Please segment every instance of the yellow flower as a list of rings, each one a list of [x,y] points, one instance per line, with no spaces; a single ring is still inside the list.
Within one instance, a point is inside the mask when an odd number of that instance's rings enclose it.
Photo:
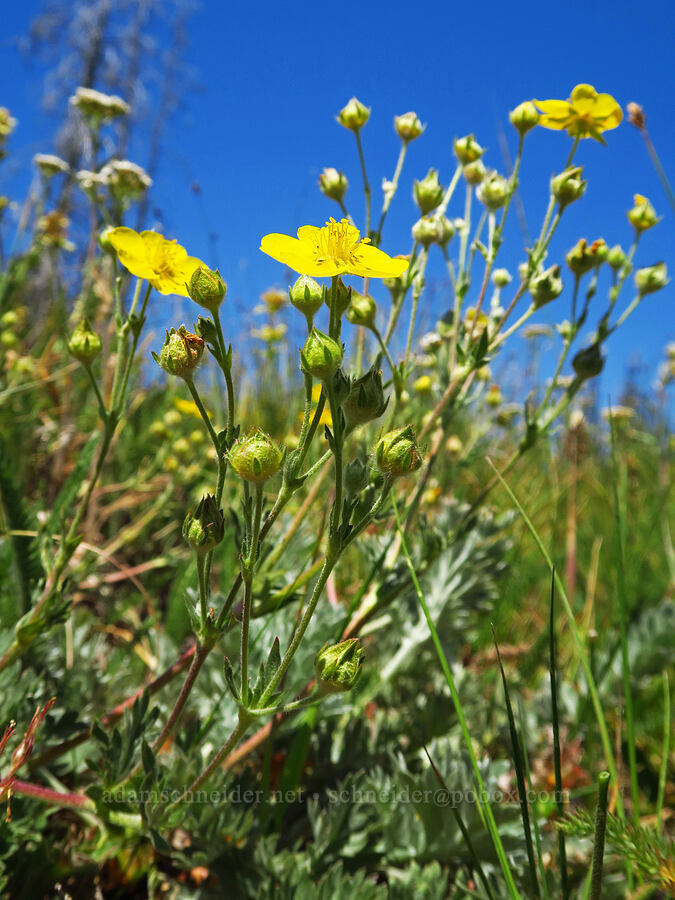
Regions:
[[[399,277],[408,267],[408,260],[400,258],[392,258],[382,251],[370,245],[369,238],[360,239],[360,231],[345,219],[338,222],[331,218],[324,228],[307,225],[298,229],[297,238],[275,233],[263,237],[260,248],[263,252],[301,274],[316,277],[325,277],[349,274],[365,277],[392,278]]]
[[[319,421],[319,425],[327,425],[331,428],[333,425],[331,413],[327,402],[326,402]],[[317,405],[323,388],[321,384],[315,384],[312,389],[312,403]],[[305,414],[301,411],[298,416],[299,421],[302,422]],[[316,405],[312,410],[312,417],[316,409]]]
[[[185,297],[189,296],[187,285],[196,267],[205,265],[198,259],[187,255],[187,251],[175,241],[166,240],[161,234],[151,231],[138,232],[126,227],[118,227],[111,230],[108,235],[110,243],[114,248],[121,263],[134,275],[147,281],[162,294],[176,294]]]
[[[542,113],[538,124],[546,128],[557,130],[566,130],[570,136],[577,138],[591,137],[604,144],[601,132],[613,129],[621,123],[623,116],[621,108],[615,99],[607,93],[598,94],[593,86],[586,84],[579,84],[573,90],[569,101],[555,100],[533,101]]]

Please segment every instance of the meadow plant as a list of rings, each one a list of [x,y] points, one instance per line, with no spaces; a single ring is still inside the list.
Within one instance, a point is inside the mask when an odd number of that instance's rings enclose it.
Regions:
[[[390,246],[385,226],[398,194],[407,154],[426,128],[413,111],[394,117],[399,158],[377,204],[368,174],[364,145],[371,110],[354,97],[337,115],[338,124],[353,133],[362,176],[363,210],[353,200],[354,187],[339,168],[324,168],[318,188],[339,210],[339,218],[261,237],[260,250],[295,274],[287,292],[269,291],[260,310],[270,319],[257,333],[275,366],[285,335],[282,313],[304,332],[280,395],[251,400],[250,380],[241,341],[222,327],[225,279],[173,239],[124,225],[125,216],[152,185],[147,173],[130,161],[100,158],[105,128],[130,110],[123,99],[80,87],[71,100],[89,132],[92,169],[75,173],[51,154],[35,157],[44,188],[19,247],[6,261],[0,282],[2,340],[0,478],[4,578],[0,679],[17,680],[3,708],[17,718],[0,742],[5,756],[14,727],[27,735],[10,763],[1,760],[0,795],[12,808],[24,799],[80,814],[112,857],[120,835],[186,865],[189,832],[210,866],[215,842],[245,833],[253,824],[225,798],[200,808],[194,798],[255,752],[287,721],[314,723],[325,705],[331,716],[354,717],[388,682],[431,636],[459,728],[455,752],[478,799],[476,809],[452,810],[461,833],[450,872],[455,897],[570,897],[568,869],[598,897],[598,863],[566,863],[563,834],[591,834],[590,819],[570,819],[559,834],[539,835],[541,812],[522,798],[531,779],[505,676],[504,683],[524,832],[491,797],[495,785],[465,711],[475,688],[459,672],[456,641],[465,613],[448,614],[422,585],[438,565],[455,566],[471,582],[471,566],[489,565],[491,516],[486,500],[523,457],[536,455],[603,367],[605,343],[668,278],[664,262],[635,269],[639,239],[660,220],[649,200],[637,194],[624,226],[605,239],[583,237],[559,259],[551,258],[550,245],[560,223],[590,191],[580,158],[585,138],[600,141],[623,120],[614,98],[580,83],[566,100],[525,100],[509,113],[518,147],[512,171],[500,174],[473,134],[454,139],[451,172],[445,159],[412,186],[420,217],[411,224],[411,246]],[[169,640],[154,598],[145,624],[136,615],[139,655],[152,664],[153,678],[131,685],[129,664],[116,655],[114,667],[124,674],[115,688],[92,623],[86,584],[104,586],[85,556],[103,535],[114,538],[105,558],[129,555],[120,570],[134,580],[159,558],[172,563],[192,640]],[[499,265],[505,229],[525,166],[530,135],[541,127],[564,132],[540,230],[514,273]],[[575,624],[576,613],[558,575],[558,585],[586,683],[602,763],[611,772],[617,815],[608,822],[612,841],[640,857],[638,838],[647,842],[650,861],[637,874],[667,889],[664,841],[626,830],[618,764],[601,703],[601,677]],[[55,478],[44,498],[21,486],[32,465],[17,455],[36,451],[17,411],[30,396],[32,422],[48,415],[48,392],[64,377],[85,414],[69,420],[69,466],[58,468],[59,442],[48,434]],[[547,386],[509,403],[492,374],[515,334],[553,341],[553,330],[536,322],[537,312],[549,305],[557,310],[558,359]],[[94,231],[81,257],[81,275],[74,295],[59,279],[60,259],[75,250],[65,213],[44,207],[52,179],[70,179],[88,198]],[[191,299],[195,323],[174,322],[152,356],[165,374],[144,385],[137,363],[157,293]],[[448,309],[431,332],[419,335],[429,260],[436,254],[448,271]],[[40,326],[25,302],[44,259],[54,287]],[[447,879],[429,852],[407,885],[430,885],[419,896],[443,896]],[[510,435],[510,450],[487,479],[475,455],[500,429]],[[475,465],[478,486],[465,504],[452,501],[453,482]],[[294,788],[308,756],[297,739],[283,776]],[[166,551],[143,558],[152,519],[161,520]],[[16,121],[0,109],[0,150],[4,154]],[[107,491],[132,498],[100,519]],[[632,815],[640,805],[634,757],[630,761]],[[428,755],[435,775],[446,784],[434,758],[443,752],[437,740]],[[410,598],[418,598],[425,615],[407,620]],[[386,654],[377,651],[378,633],[391,624]],[[353,876],[331,871],[347,897]],[[143,411],[151,393],[159,408],[152,422]],[[52,683],[73,685],[74,699],[59,696]],[[557,812],[564,812],[561,777],[556,777]],[[32,720],[19,718],[38,697],[40,706]],[[311,813],[319,844],[324,812]],[[48,731],[54,702],[62,713],[57,726]],[[604,301],[597,296],[605,273],[610,284]],[[555,678],[555,621],[549,633]],[[105,859],[88,837],[91,859]],[[348,602],[336,592],[350,585]],[[78,702],[91,720],[76,716]]]

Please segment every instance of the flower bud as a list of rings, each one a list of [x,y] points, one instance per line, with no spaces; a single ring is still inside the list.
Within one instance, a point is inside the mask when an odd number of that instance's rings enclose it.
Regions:
[[[560,265],[554,265],[545,270],[533,275],[530,280],[528,287],[536,307],[539,308],[555,299],[562,293],[563,285],[560,275]]]
[[[81,319],[72,334],[68,344],[68,349],[71,355],[85,365],[90,364],[100,352],[102,347],[102,342],[100,336],[92,330],[86,317]]]
[[[495,269],[492,275],[492,281],[495,287],[500,288],[506,287],[511,281],[512,277],[506,268]]]
[[[497,384],[492,384],[488,390],[486,396],[486,402],[490,407],[495,408],[499,406],[502,402],[503,398],[501,390]]]
[[[108,95],[91,88],[78,87],[75,93],[70,99],[69,103],[79,109],[83,116],[95,124],[125,115],[130,112],[130,107],[123,99],[115,95]]]
[[[482,148],[475,139],[474,135],[470,134],[465,137],[454,139],[454,152],[460,164],[465,166],[478,160],[485,152],[485,148]]]
[[[190,547],[199,555],[203,555],[215,548],[224,538],[224,519],[222,509],[219,509],[214,495],[208,494],[202,497],[194,513],[187,515],[184,521],[182,531],[183,537]]]
[[[587,182],[582,179],[583,168],[579,166],[566,168],[563,172],[553,177],[551,181],[551,191],[562,210],[571,203],[579,199],[584,193],[586,188]]]
[[[352,97],[345,107],[339,113],[336,120],[344,127],[357,133],[368,122],[370,115],[370,109],[361,103],[356,97]]]
[[[61,174],[65,174],[70,171],[70,167],[68,163],[59,157],[52,154],[47,154],[37,153],[33,158],[34,163],[42,175],[47,179]]]
[[[645,197],[639,194],[634,194],[634,206],[627,214],[628,219],[635,229],[638,234],[656,225],[660,220],[649,200]]]
[[[639,269],[635,274],[635,282],[638,293],[642,296],[660,290],[668,283],[667,272],[667,268],[665,262],[660,262],[651,266]]]
[[[339,319],[342,317],[350,305],[352,292],[352,288],[343,282],[342,278],[338,278],[336,296],[335,300],[336,304],[336,313]],[[330,309],[331,297],[331,291],[326,291],[324,298],[326,304]]]
[[[463,448],[463,444],[458,435],[450,435],[445,444],[445,450],[453,461],[457,460]]]
[[[301,368],[303,372],[323,381],[330,379],[340,366],[343,358],[343,350],[341,344],[316,328],[312,328],[300,353],[301,359]]]
[[[347,424],[350,429],[369,422],[382,416],[386,409],[388,402],[384,395],[382,383],[382,372],[373,368],[357,379],[353,380],[350,391],[343,405],[343,410]]]
[[[432,378],[428,375],[423,375],[414,381],[413,385],[413,389],[417,394],[423,395],[431,393],[433,387]]]
[[[491,211],[495,211],[503,206],[510,195],[511,189],[508,179],[494,171],[491,171],[477,189],[477,195],[479,200]]]
[[[98,242],[100,247],[103,252],[107,253],[115,258],[117,253],[110,240],[110,235],[113,230],[113,226],[107,226],[102,229],[98,236]]]
[[[387,433],[378,441],[375,452],[376,463],[379,470],[383,473],[392,477],[397,477],[409,474],[420,468],[423,460],[411,425],[405,427],[393,430]]]
[[[437,241],[438,237],[438,230],[435,220],[430,216],[424,216],[416,221],[412,228],[412,236],[415,241],[420,243],[426,248]]]
[[[426,215],[432,211],[440,205],[443,199],[443,189],[438,179],[438,173],[436,169],[431,168],[425,178],[421,181],[414,180],[413,194],[414,199],[418,206],[422,215]]]
[[[522,137],[539,123],[539,113],[536,107],[532,101],[525,101],[520,104],[513,110],[509,114],[510,121]]]
[[[607,257],[608,251],[607,245],[603,239],[599,239],[595,241],[589,246],[585,239],[581,238],[577,243],[566,255],[566,261],[571,271],[578,277],[583,275],[600,265]]]
[[[363,326],[369,329],[374,329],[377,308],[374,299],[368,295],[364,295],[352,290],[351,302],[347,310],[347,318],[352,324],[356,325]]]
[[[256,428],[243,438],[237,440],[228,453],[228,459],[232,467],[239,476],[255,484],[261,484],[276,474],[280,469],[283,456],[282,452],[267,434]]]
[[[608,255],[607,260],[610,266],[614,271],[618,271],[625,265],[627,257],[620,245],[616,245],[610,249]]]
[[[358,494],[367,486],[369,479],[369,470],[367,462],[363,457],[357,456],[348,463],[344,469],[344,473],[343,482],[345,493],[348,497]]]
[[[327,197],[339,203],[343,201],[348,185],[348,181],[346,177],[342,172],[334,168],[330,167],[324,169],[319,178],[319,184],[321,192]]]
[[[579,351],[572,360],[572,365],[575,372],[578,377],[583,380],[587,380],[600,374],[604,365],[604,360],[602,356],[599,343],[596,342],[590,346]]]
[[[205,266],[200,265],[194,271],[187,286],[189,295],[192,300],[212,313],[216,312],[226,295],[227,286],[218,270],[212,270]]]
[[[424,131],[426,126],[422,124],[416,113],[411,111],[402,115],[394,117],[394,127],[396,132],[401,139],[406,144],[419,137]]]
[[[480,185],[487,175],[487,170],[481,159],[479,159],[467,164],[463,168],[463,174],[468,184],[474,186]]]
[[[634,102],[629,102],[626,108],[628,115],[628,119],[629,123],[638,129],[643,130],[646,125],[646,115],[642,107],[638,104]]]
[[[152,186],[152,180],[143,168],[134,163],[127,160],[113,160],[100,170],[99,177],[106,182],[113,197],[125,205],[139,198]]]
[[[438,213],[434,215],[434,221],[436,225],[437,235],[437,241],[442,247],[446,246],[455,234],[456,230],[454,224],[445,216]]]
[[[348,691],[356,685],[360,677],[364,654],[358,638],[352,638],[333,645],[326,644],[315,656],[314,666],[319,690],[324,693],[334,693]]]
[[[324,290],[315,280],[305,275],[301,275],[289,289],[289,299],[293,306],[306,316],[311,318],[318,312],[324,300]]]
[[[261,298],[269,315],[273,315],[283,308],[287,301],[287,297],[286,292],[276,287],[269,288],[261,294]]]
[[[159,355],[153,353],[153,358],[167,373],[181,377],[187,380],[191,380],[193,372],[200,362],[204,348],[204,340],[198,336],[187,331],[183,324],[178,329],[172,328],[167,332],[164,344]]]

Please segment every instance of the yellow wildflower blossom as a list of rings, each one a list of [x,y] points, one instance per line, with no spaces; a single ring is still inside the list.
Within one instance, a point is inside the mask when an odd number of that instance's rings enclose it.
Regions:
[[[574,88],[570,100],[557,100],[533,101],[542,113],[538,124],[546,128],[557,130],[566,130],[570,136],[577,138],[591,137],[604,144],[601,133],[616,127],[622,122],[623,113],[618,103],[611,95],[604,93],[598,94],[593,86],[586,84],[579,84]]]
[[[152,231],[144,231],[139,233],[128,227],[116,227],[108,233],[109,242],[114,248],[120,261],[133,275],[146,280],[162,294],[173,294],[189,297],[187,284],[196,268],[205,264],[198,259],[187,255],[187,251],[174,240],[167,240],[159,233]]]
[[[319,421],[319,425],[327,425],[331,428],[333,425],[332,416],[327,402],[326,402]],[[315,384],[312,389],[312,403],[315,404],[312,410],[312,416],[314,415],[322,390],[322,384]],[[305,414],[300,410],[298,417],[299,421],[302,422]]]
[[[297,238],[275,233],[263,237],[260,248],[263,252],[299,273],[313,277],[325,277],[349,274],[365,277],[398,278],[408,267],[408,260],[398,257],[394,259],[382,251],[370,245],[369,238],[360,239],[360,231],[345,218],[338,222],[331,218],[323,228],[307,225],[298,229]]]

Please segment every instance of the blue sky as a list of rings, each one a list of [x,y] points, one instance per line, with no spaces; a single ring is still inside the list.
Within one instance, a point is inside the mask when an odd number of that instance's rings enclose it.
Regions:
[[[445,185],[453,173],[452,138],[473,131],[487,149],[486,165],[505,169],[498,133],[502,128],[513,155],[517,143],[507,112],[524,98],[566,98],[575,84],[586,81],[614,95],[622,106],[633,99],[646,108],[651,136],[671,177],[675,176],[675,136],[672,40],[675,12],[668,0],[570,2],[547,7],[541,3],[358,3],[233,4],[206,0],[190,20],[187,62],[196,69],[201,86],[172,121],[156,183],[155,204],[162,210],[162,228],[207,262],[218,266],[229,284],[230,328],[253,323],[252,311],[264,287],[285,282],[283,268],[257,251],[261,235],[274,230],[293,234],[301,223],[320,224],[338,208],[319,193],[316,178],[325,165],[343,169],[351,182],[346,202],[358,225],[363,223],[363,206],[359,199],[360,174],[352,135],[337,125],[333,117],[354,93],[373,110],[362,136],[377,210],[382,176],[391,177],[399,148],[392,117],[413,108],[427,125],[426,133],[411,146],[399,193],[392,206],[382,245],[390,254],[408,252],[415,210],[411,195],[412,181],[436,166]],[[548,262],[562,261],[563,253],[581,236],[629,246],[632,234],[625,216],[635,192],[646,194],[665,219],[644,237],[637,264],[666,260],[674,272],[675,221],[637,131],[626,123],[606,135],[608,147],[584,140],[577,156],[590,183],[586,197],[568,210]],[[7,105],[22,122],[11,144],[29,160],[36,150],[48,151],[54,120],[38,109],[43,82],[40,67],[27,67],[11,44],[43,5],[35,0],[5,7],[0,58],[0,105]],[[646,299],[625,331],[610,339],[605,381],[614,390],[629,363],[643,362],[652,378],[667,340],[675,338],[674,286]],[[537,234],[546,203],[549,177],[564,164],[570,145],[566,134],[536,129],[527,139],[520,188],[530,232]],[[514,215],[500,262],[515,273],[524,244]],[[540,320],[558,321],[569,314],[569,298],[543,310]],[[433,264],[428,282],[435,282],[434,301],[443,306],[443,267]],[[432,325],[437,308],[424,308],[425,323]],[[217,252],[211,250],[208,230],[218,233]],[[202,186],[201,200],[189,188],[194,180]],[[462,191],[450,213],[461,215]],[[193,313],[187,306],[176,311],[187,319]]]

